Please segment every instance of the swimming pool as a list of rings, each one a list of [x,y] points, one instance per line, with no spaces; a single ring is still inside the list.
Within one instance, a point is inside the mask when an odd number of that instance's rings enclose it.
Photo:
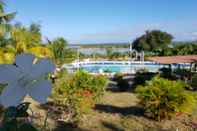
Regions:
[[[87,71],[91,73],[134,73],[138,70],[143,69],[145,69],[149,71],[154,72],[158,71],[158,69],[164,67],[163,65],[159,65],[143,64],[89,64],[85,65],[80,65],[80,68],[83,70]]]
[[[89,61],[87,62],[75,62],[70,65],[75,68],[79,68],[86,71],[90,73],[134,73],[138,71],[139,70],[144,69],[150,72],[157,72],[160,68],[167,67],[168,67],[168,65],[164,65],[155,63],[153,62],[147,61],[143,62],[139,61]],[[187,64],[180,64],[181,67],[185,68],[189,68],[189,65]],[[177,65],[172,65],[172,68],[176,68],[179,66]]]

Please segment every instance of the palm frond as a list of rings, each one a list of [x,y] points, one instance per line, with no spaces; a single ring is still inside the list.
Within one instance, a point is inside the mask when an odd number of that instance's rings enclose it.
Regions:
[[[6,33],[10,31],[12,27],[10,26],[12,25],[6,24],[0,24],[0,36],[4,36]]]
[[[3,0],[0,0],[0,12],[4,12],[4,8],[5,2],[4,4]]]
[[[9,22],[15,17],[16,13],[17,12],[14,12],[10,13],[0,13],[0,24],[3,22]]]

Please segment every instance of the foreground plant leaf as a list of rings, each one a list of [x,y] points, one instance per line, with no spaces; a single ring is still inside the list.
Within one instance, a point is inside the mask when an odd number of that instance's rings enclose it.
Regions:
[[[24,124],[23,124],[19,127],[18,131],[39,131],[37,129],[30,124],[26,123]]]

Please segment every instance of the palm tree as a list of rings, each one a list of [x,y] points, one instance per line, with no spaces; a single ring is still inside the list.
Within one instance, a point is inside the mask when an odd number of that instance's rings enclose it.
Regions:
[[[61,38],[56,38],[56,39],[52,41],[48,40],[48,47],[49,47],[53,54],[53,59],[58,66],[60,66],[65,63],[68,63],[72,61],[77,57],[77,53],[76,51],[69,48],[68,47],[68,43],[65,39],[60,37]]]
[[[28,30],[30,34],[31,32],[31,36],[32,42],[33,44],[37,45],[41,44],[41,40],[42,42],[41,37],[41,25],[38,23],[32,23],[29,28]]]
[[[9,13],[5,13],[4,9],[4,5],[5,5],[3,1],[1,0],[0,1],[0,24],[4,24],[9,22],[15,17],[16,13],[17,12]]]
[[[62,38],[56,38],[56,39],[52,41],[48,40],[49,47],[53,53],[53,58],[55,62],[57,65],[61,65],[64,61],[65,59],[64,54],[65,56],[65,50],[67,43],[67,41]]]
[[[0,63],[3,64],[8,63],[12,63],[14,59],[15,55],[15,51],[11,46],[6,47],[5,46],[5,45],[7,46],[8,43],[10,43],[10,41],[7,37],[9,33],[9,32],[11,29],[11,25],[9,23],[14,17],[16,13],[5,13],[4,9],[4,5],[5,5],[2,0],[0,0],[0,58]],[[5,48],[1,48],[1,47],[3,47]]]
[[[30,48],[32,48],[32,47],[41,45],[41,32],[39,31],[40,29],[40,25],[39,27],[34,25],[33,23],[29,28],[27,28],[21,25],[22,26],[18,26],[16,25],[12,27],[11,35],[10,35],[12,40],[14,41],[12,43],[13,45],[16,49],[16,53],[19,54],[25,52]]]
[[[4,5],[5,5],[2,0],[0,0],[0,42],[1,40],[0,46],[4,46],[5,37],[6,37],[8,33],[11,29],[11,25],[9,23],[15,16],[16,15],[15,11],[14,13],[5,13],[4,9]]]

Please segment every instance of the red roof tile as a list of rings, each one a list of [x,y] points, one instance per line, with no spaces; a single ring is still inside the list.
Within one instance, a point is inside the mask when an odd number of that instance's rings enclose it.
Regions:
[[[149,57],[148,60],[163,64],[170,64],[185,63],[192,63],[196,61],[197,61],[197,55],[187,55],[183,56],[171,56],[157,57]]]

